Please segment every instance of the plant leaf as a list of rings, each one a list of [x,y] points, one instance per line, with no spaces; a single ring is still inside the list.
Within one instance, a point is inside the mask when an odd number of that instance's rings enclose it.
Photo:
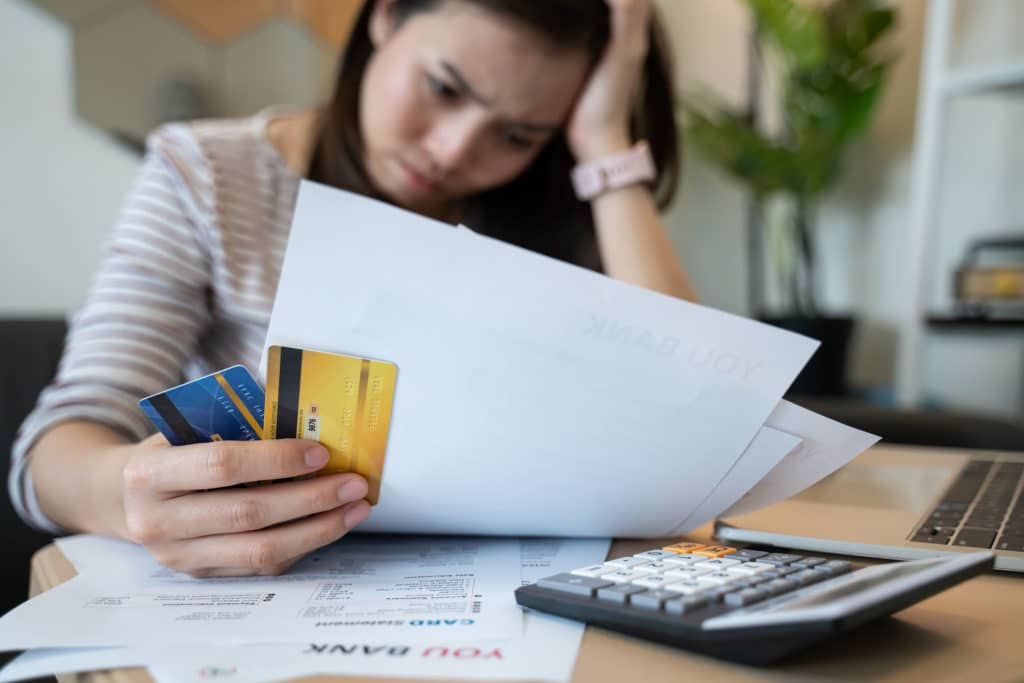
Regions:
[[[824,17],[813,8],[790,0],[747,0],[748,5],[753,12],[759,27],[765,37],[795,68],[808,68],[819,64],[825,59],[827,52],[826,34]]]

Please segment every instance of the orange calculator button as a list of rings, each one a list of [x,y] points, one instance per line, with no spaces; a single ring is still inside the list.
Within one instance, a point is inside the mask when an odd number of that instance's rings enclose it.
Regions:
[[[662,547],[663,550],[680,554],[685,554],[692,553],[700,549],[705,547],[705,545],[696,543],[686,542],[682,542]]]
[[[690,551],[691,553],[704,556],[711,558],[721,557],[736,552],[735,548],[720,546],[707,546],[699,549]]]

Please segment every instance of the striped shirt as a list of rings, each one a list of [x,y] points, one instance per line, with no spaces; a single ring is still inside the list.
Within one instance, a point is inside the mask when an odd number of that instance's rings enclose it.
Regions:
[[[69,419],[99,422],[137,440],[155,431],[138,406],[138,399],[189,379],[238,363],[256,369],[262,351],[300,182],[265,135],[270,111],[251,118],[165,125],[150,136],[138,179],[128,194],[85,305],[71,317],[65,350],[54,380],[41,394],[36,407],[21,426],[12,451],[9,491],[16,510],[30,525],[57,534],[62,530],[40,512],[25,454],[45,431]]]

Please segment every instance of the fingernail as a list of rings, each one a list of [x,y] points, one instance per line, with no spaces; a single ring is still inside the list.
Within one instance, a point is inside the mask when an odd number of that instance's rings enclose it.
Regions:
[[[364,498],[367,494],[367,485],[362,479],[351,479],[341,486],[338,492],[338,497],[341,502],[350,502]]]
[[[344,519],[346,528],[351,529],[364,521],[369,516],[370,506],[367,504],[356,503],[349,511],[345,513]]]
[[[305,462],[308,467],[318,467],[326,464],[329,458],[329,454],[326,448],[320,444],[311,448],[305,452]]]

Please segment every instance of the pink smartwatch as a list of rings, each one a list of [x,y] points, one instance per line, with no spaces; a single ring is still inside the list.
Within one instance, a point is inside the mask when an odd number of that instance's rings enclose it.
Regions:
[[[655,179],[655,167],[647,142],[642,139],[625,152],[575,166],[570,174],[576,195],[581,200],[589,200],[609,190]]]

